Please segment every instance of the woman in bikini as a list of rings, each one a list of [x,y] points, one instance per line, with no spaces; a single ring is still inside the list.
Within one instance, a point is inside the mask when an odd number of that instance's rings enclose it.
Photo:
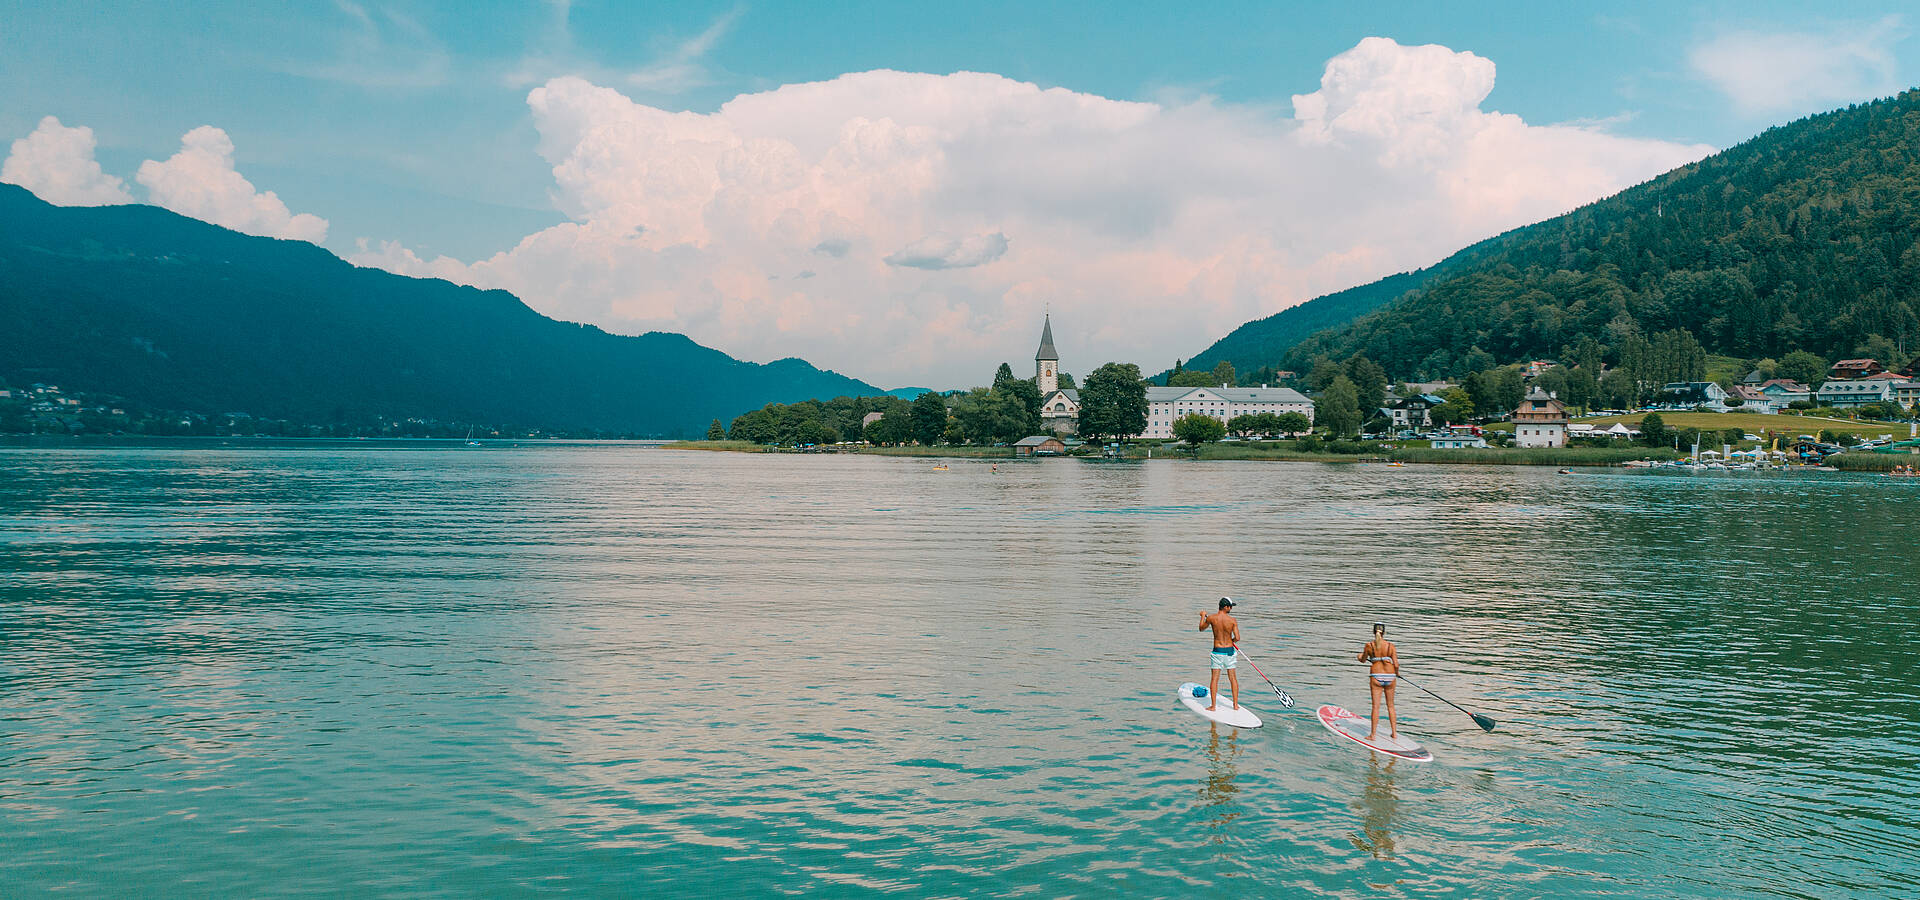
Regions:
[[[1397,721],[1394,708],[1394,690],[1398,668],[1396,646],[1385,638],[1385,624],[1376,623],[1373,627],[1373,637],[1361,650],[1357,659],[1370,665],[1368,680],[1372,703],[1372,708],[1368,740],[1374,740],[1381,702],[1384,697],[1388,713],[1391,737],[1397,737]]]

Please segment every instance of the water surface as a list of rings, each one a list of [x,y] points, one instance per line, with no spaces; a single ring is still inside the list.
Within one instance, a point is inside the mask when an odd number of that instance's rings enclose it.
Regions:
[[[0,450],[0,894],[442,896],[582,894],[1468,897],[1911,897],[1920,892],[1919,678],[1908,634],[1920,611],[1920,558],[1911,545],[1920,485],[1855,476],[1654,476],[1605,471],[1198,462],[958,461],[711,454],[604,445],[444,451],[361,449]],[[1501,720],[1491,735],[1437,701],[1403,688],[1401,721],[1439,756],[1427,765],[1378,759],[1281,707],[1246,666],[1243,698],[1270,722],[1257,732],[1216,728],[1178,708],[1173,687],[1206,676],[1198,614],[1222,593],[1237,596],[1251,658],[1304,703],[1367,704],[1356,653],[1372,621],[1386,621],[1416,682]]]

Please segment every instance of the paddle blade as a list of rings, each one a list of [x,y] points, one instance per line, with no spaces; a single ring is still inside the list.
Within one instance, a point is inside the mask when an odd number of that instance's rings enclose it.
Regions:
[[[1483,715],[1470,713],[1470,715],[1475,722],[1487,732],[1492,732],[1495,728],[1496,722],[1491,718]]]

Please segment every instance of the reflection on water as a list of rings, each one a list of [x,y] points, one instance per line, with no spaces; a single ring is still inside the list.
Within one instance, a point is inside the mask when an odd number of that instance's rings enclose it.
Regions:
[[[1370,753],[1364,790],[1354,805],[1360,816],[1362,830],[1351,837],[1354,846],[1378,859],[1391,859],[1395,854],[1393,831],[1396,809],[1399,802],[1395,789],[1395,766],[1398,760],[1384,754]]]
[[[1906,524],[1920,519],[1920,483],[1847,477],[1676,478],[1503,469],[1193,462],[961,461],[932,478],[921,460],[679,453],[615,445],[440,453],[382,450],[0,451],[0,894],[278,896],[636,895],[718,885],[733,893],[1106,896],[1918,897],[1920,664],[1898,629],[1920,618],[1920,571]],[[1494,734],[1414,690],[1397,697],[1401,730],[1437,754],[1432,764],[1387,763],[1312,721],[1319,703],[1365,708],[1354,640],[1376,621],[1417,654],[1419,684],[1501,720]],[[1261,669],[1301,702],[1290,710],[1262,688],[1241,698],[1268,722],[1256,731],[1213,730],[1166,698],[1196,671],[1195,611],[1228,594]]]
[[[1225,844],[1230,836],[1229,827],[1242,815],[1236,803],[1237,788],[1235,782],[1237,774],[1235,763],[1241,752],[1238,729],[1225,727],[1226,735],[1222,737],[1223,726],[1209,720],[1210,734],[1207,750],[1208,764],[1207,774],[1200,792],[1202,798],[1201,809],[1206,815],[1209,843]]]

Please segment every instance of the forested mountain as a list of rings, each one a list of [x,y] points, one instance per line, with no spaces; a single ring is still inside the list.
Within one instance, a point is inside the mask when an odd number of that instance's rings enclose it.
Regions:
[[[1389,276],[1378,281],[1312,299],[1265,318],[1245,323],[1183,364],[1187,370],[1212,370],[1222,361],[1231,363],[1237,372],[1251,373],[1268,366],[1274,366],[1297,344],[1319,331],[1348,324],[1424,283],[1442,267],[1438,265],[1426,269]],[[1440,265],[1454,264],[1471,252],[1463,251]],[[1168,374],[1164,372],[1154,380],[1164,383]]]
[[[248,236],[150,206],[55,208],[16,186],[0,184],[0,377],[19,385],[42,381],[168,409],[246,413],[319,423],[414,417],[536,428],[588,428],[645,435],[698,436],[710,423],[771,402],[882,393],[870,385],[790,358],[763,365],[739,361],[675,333],[618,336],[541,316],[512,295],[352,266],[312,244]]]
[[[1496,363],[1575,356],[1613,366],[1664,355],[1661,346],[1757,360],[1804,349],[1826,359],[1869,355],[1892,367],[1905,363],[1920,341],[1920,90],[1803,119],[1576,211],[1484,242],[1440,264],[1423,286],[1350,323],[1317,333],[1279,356],[1234,361],[1241,372],[1265,364],[1305,371],[1321,356],[1340,361],[1363,353],[1401,381],[1464,375]]]

